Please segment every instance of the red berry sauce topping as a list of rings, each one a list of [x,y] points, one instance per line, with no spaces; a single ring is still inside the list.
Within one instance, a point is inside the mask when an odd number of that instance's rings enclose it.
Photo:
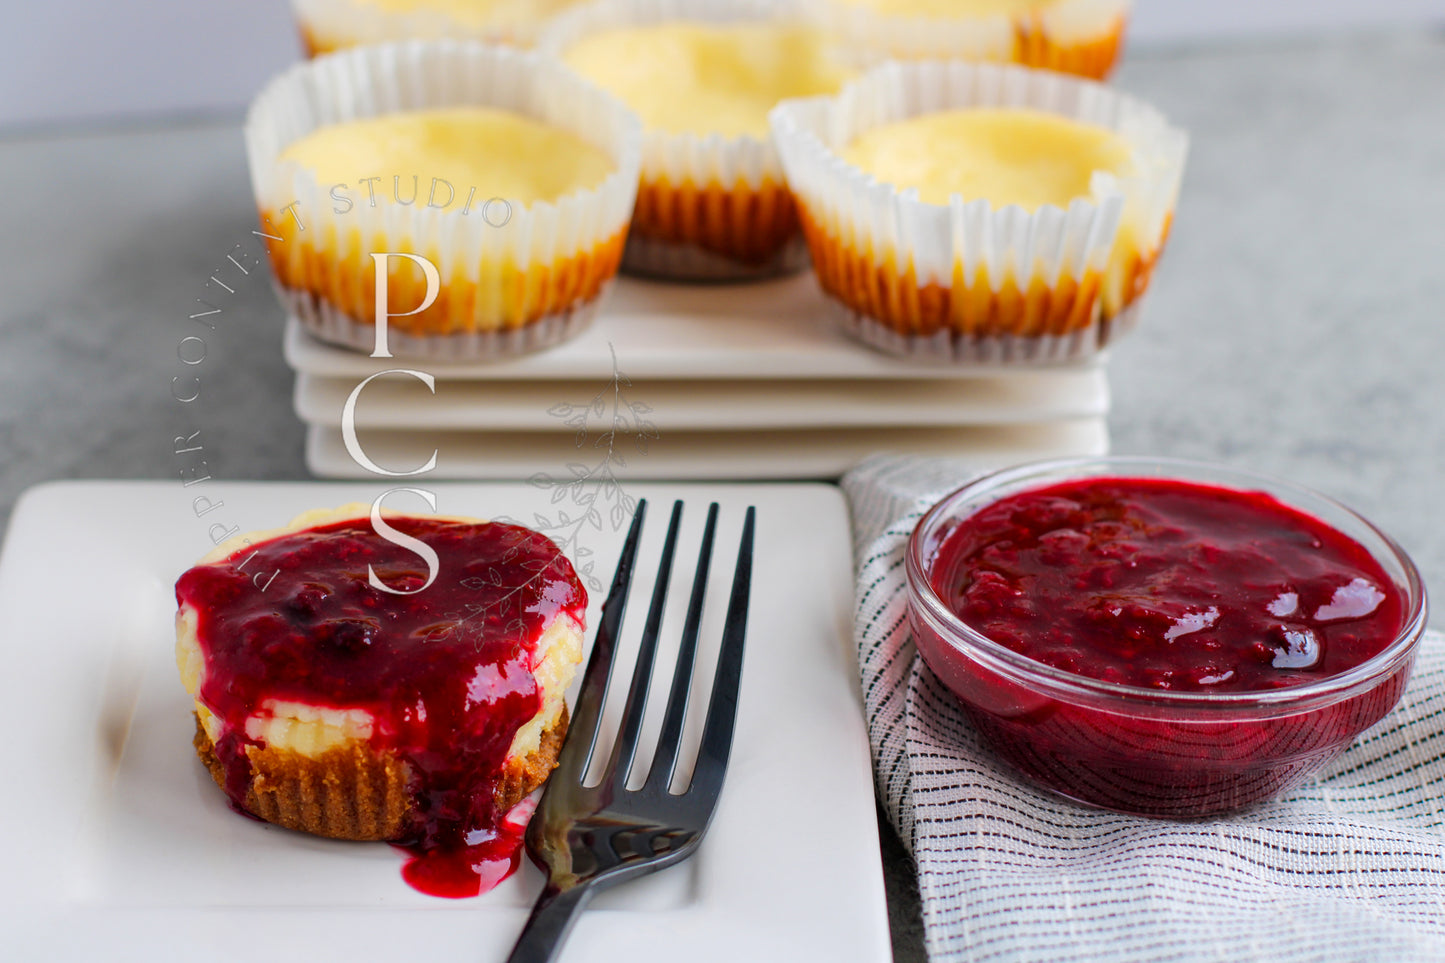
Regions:
[[[960,522],[941,549],[933,571],[934,589],[958,616],[985,636],[1035,660],[1072,673],[1116,683],[1173,691],[1255,691],[1301,684],[1338,674],[1375,656],[1397,637],[1404,620],[1400,591],[1364,547],[1315,518],[1285,506],[1271,496],[1180,481],[1132,478],[1096,478],[1067,482],[1006,497]]]
[[[286,535],[241,550],[225,561],[191,568],[176,584],[177,600],[199,612],[199,639],[207,668],[198,698],[227,725],[214,750],[227,771],[227,792],[235,806],[243,809],[249,768],[244,720],[270,699],[341,709],[364,709],[374,717],[372,744],[410,764],[414,821],[399,844],[412,854],[403,876],[419,890],[441,896],[472,896],[505,878],[518,864],[521,833],[495,806],[494,791],[515,732],[542,709],[543,699],[534,678],[536,640],[559,613],[582,622],[588,598],[571,565],[549,538],[519,526],[390,516],[387,523],[433,548],[439,560],[435,582],[413,595],[388,594],[369,584],[368,566],[385,585],[408,592],[425,584],[429,571],[421,556],[375,534],[367,518],[348,520]]]

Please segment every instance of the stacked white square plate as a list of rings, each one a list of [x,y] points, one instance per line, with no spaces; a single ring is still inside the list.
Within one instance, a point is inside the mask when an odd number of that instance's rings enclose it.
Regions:
[[[1108,386],[1101,360],[1065,366],[1024,368],[929,366],[885,356],[853,342],[828,325],[828,307],[810,274],[748,285],[694,286],[620,279],[587,332],[554,349],[499,363],[451,363],[375,357],[316,341],[293,318],[286,331],[285,356],[297,373],[295,408],[308,427],[307,462],[322,477],[375,477],[373,466],[397,472],[419,467],[436,452],[435,478],[524,478],[540,473],[574,477],[756,479],[835,477],[867,454],[880,451],[964,456],[983,468],[1050,456],[1103,453],[1107,447]],[[357,445],[346,445],[342,413],[352,395]]]

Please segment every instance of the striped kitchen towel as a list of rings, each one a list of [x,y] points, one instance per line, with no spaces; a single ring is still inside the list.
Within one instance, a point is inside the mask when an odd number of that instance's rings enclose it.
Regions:
[[[928,952],[934,961],[1400,961],[1445,960],[1445,654],[1439,634],[1427,634],[1406,698],[1396,710],[1311,781],[1279,801],[1233,816],[1186,823],[1137,818],[1080,807],[1031,787],[991,761],[969,724],[916,654],[906,620],[904,553],[909,533],[926,509],[970,474],[959,462],[880,456],[853,469],[842,482],[852,508],[858,579],[856,633],[878,794],[917,866]]]

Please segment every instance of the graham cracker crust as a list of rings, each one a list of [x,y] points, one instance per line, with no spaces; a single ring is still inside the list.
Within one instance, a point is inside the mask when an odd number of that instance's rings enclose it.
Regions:
[[[245,809],[259,818],[276,825],[329,838],[364,841],[394,840],[404,836],[412,822],[411,767],[390,752],[377,752],[364,743],[355,743],[312,757],[281,749],[246,747],[251,770],[246,792]],[[542,734],[537,750],[525,757],[510,760],[494,792],[498,811],[505,812],[542,784],[555,766],[570,721],[565,705],[556,723]],[[211,740],[197,718],[193,746],[215,782],[224,790],[227,775]]]

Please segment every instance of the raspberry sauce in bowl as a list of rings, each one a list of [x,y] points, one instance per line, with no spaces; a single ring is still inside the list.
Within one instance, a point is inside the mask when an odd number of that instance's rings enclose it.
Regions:
[[[1416,569],[1399,546],[1359,516],[1324,496],[1281,481],[1216,466],[1162,459],[1100,458],[1045,462],[987,475],[944,498],[921,520],[908,544],[909,618],[920,653],[998,756],[1048,788],[1069,798],[1122,812],[1169,817],[1205,816],[1272,798],[1314,772],[1392,708],[1402,693],[1425,622],[1425,594]]]

